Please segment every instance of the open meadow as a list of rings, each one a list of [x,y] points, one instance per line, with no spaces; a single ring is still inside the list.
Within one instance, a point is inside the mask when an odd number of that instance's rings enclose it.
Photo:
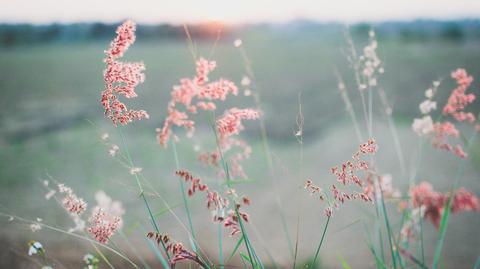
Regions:
[[[469,36],[459,39],[436,36],[425,39],[390,33],[385,25],[378,26],[376,50],[384,71],[376,75],[378,86],[372,88],[371,122],[364,116],[362,100],[348,56],[349,45],[345,36],[351,36],[360,54],[369,41],[369,28],[301,23],[288,24],[247,26],[230,31],[213,38],[193,39],[195,56],[216,61],[217,68],[209,74],[211,81],[226,77],[238,86],[239,94],[217,104],[216,117],[222,116],[224,110],[232,107],[261,109],[261,120],[244,122],[245,129],[240,135],[252,148],[251,156],[242,162],[246,177],[233,180],[233,186],[239,194],[248,196],[252,205],[245,207],[250,220],[245,224],[250,243],[228,259],[242,235],[228,236],[228,231],[213,222],[201,194],[186,198],[190,214],[186,214],[181,182],[174,171],[185,170],[201,177],[212,189],[222,190],[232,186],[215,170],[198,162],[198,153],[216,147],[215,133],[208,112],[195,114],[196,131],[190,139],[180,127],[175,132],[180,138],[174,149],[169,141],[166,148],[158,144],[155,129],[164,125],[172,88],[182,78],[196,76],[195,61],[187,38],[143,39],[139,37],[124,56],[127,61],[144,61],[145,82],[136,87],[137,98],[125,99],[128,107],[148,111],[149,119],[116,127],[106,118],[100,100],[104,87],[105,51],[116,34],[112,31],[108,39],[23,44],[0,47],[0,213],[0,258],[0,268],[41,268],[42,259],[27,255],[30,240],[41,242],[48,256],[48,263],[55,268],[83,268],[85,254],[92,253],[100,260],[100,268],[108,268],[98,249],[115,268],[131,268],[131,264],[109,250],[84,239],[44,227],[34,233],[30,223],[22,218],[68,231],[76,223],[54,199],[45,199],[46,194],[58,183],[64,183],[93,208],[97,191],[102,190],[114,200],[120,200],[125,210],[120,231],[111,238],[107,245],[130,259],[141,268],[160,268],[162,249],[144,235],[153,230],[142,198],[147,198],[160,230],[190,248],[195,245],[220,268],[218,257],[223,256],[226,268],[241,268],[244,263],[260,268],[260,262],[249,260],[247,252],[252,244],[263,268],[291,268],[295,259],[297,268],[304,268],[312,260],[325,225],[324,204],[303,189],[307,178],[328,191],[335,180],[329,169],[348,159],[372,133],[378,147],[375,157],[376,174],[392,176],[392,186],[402,192],[401,196],[385,199],[385,210],[390,218],[387,227],[375,210],[378,203],[349,202],[333,212],[318,260],[319,268],[382,268],[372,253],[371,245],[385,261],[398,263],[396,268],[423,268],[398,251],[391,258],[388,234],[400,241],[400,233],[409,215],[400,211],[401,199],[408,199],[410,183],[431,182],[437,192],[447,193],[455,182],[474,194],[480,194],[480,139],[464,147],[469,157],[463,160],[450,152],[433,148],[428,138],[418,136],[412,129],[413,120],[422,116],[419,107],[433,81],[442,81],[434,97],[439,107],[434,113],[440,113],[456,82],[450,76],[452,71],[462,67],[475,78],[469,92],[480,94],[480,38]],[[449,216],[439,268],[473,268],[480,255],[480,215],[477,211]],[[416,246],[411,251],[415,257],[422,256],[429,269],[438,246],[439,230],[426,219],[422,226],[422,255]],[[363,140],[358,140],[356,130],[339,89],[339,76],[344,81]],[[111,156],[112,145],[118,145],[120,152],[127,150],[133,165]],[[473,129],[466,122],[457,124],[468,140]],[[478,115],[480,108],[478,100],[466,109]],[[381,93],[385,93],[392,113],[386,113]],[[144,191],[140,193],[135,178],[140,172]],[[196,243],[192,243],[189,233],[192,226],[196,234]],[[179,267],[198,266],[192,261],[179,263]],[[87,231],[76,231],[79,237],[91,238]],[[222,249],[216,236],[223,231]],[[246,69],[245,56],[254,76]],[[236,39],[243,40],[240,46],[233,45]],[[242,81],[247,74],[251,82]],[[141,166],[141,172],[132,170]]]

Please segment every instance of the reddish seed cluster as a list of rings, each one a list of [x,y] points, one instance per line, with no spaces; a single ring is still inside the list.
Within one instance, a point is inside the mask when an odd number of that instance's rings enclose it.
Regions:
[[[467,121],[471,123],[475,121],[475,117],[472,113],[468,112],[464,112],[464,110],[468,104],[472,103],[475,99],[475,95],[471,93],[466,95],[467,88],[468,89],[473,81],[473,77],[468,74],[465,69],[458,69],[451,73],[451,77],[456,80],[457,86],[452,92],[449,98],[447,103],[443,109],[443,115],[450,115],[458,121]]]
[[[469,112],[464,112],[464,110],[468,104],[472,103],[475,99],[475,94],[466,94],[466,91],[470,86],[473,81],[473,77],[469,75],[464,69],[457,69],[456,71],[452,72],[451,77],[457,81],[457,87],[452,92],[446,104],[443,109],[443,115],[451,115],[456,120],[461,122],[466,121],[472,124],[475,120],[475,116]],[[461,158],[466,158],[467,156],[460,144],[454,146],[449,143],[448,139],[449,137],[458,138],[460,133],[452,122],[445,121],[443,122],[438,122],[433,125],[433,134],[432,143],[435,148],[446,150],[451,152]]]
[[[59,184],[58,186],[59,192],[64,194],[64,198],[62,200],[62,204],[65,209],[72,214],[77,215],[81,215],[86,209],[87,205],[82,198],[77,197],[76,195],[71,188],[68,187],[63,184]]]
[[[363,170],[368,175],[372,173],[368,171],[369,168],[368,163],[361,159],[362,156],[368,154],[374,154],[377,150],[377,145],[374,139],[370,139],[365,143],[360,145],[358,150],[353,154],[352,158],[353,159],[343,163],[340,167],[335,167],[331,168],[331,173],[337,177],[337,181],[341,183],[345,188],[353,183],[359,187],[363,187],[364,183],[356,173]],[[341,204],[345,203],[346,201],[360,199],[366,202],[372,202],[372,199],[366,187],[363,192],[351,191],[352,192],[343,191],[338,188],[336,184],[332,184],[330,191],[332,197],[327,201],[328,204],[324,211],[324,214],[329,217],[333,214],[333,208],[339,208]],[[321,201],[325,200],[326,195],[320,187],[313,184],[311,180],[306,180],[305,189],[312,194],[318,194]]]
[[[121,224],[121,221],[119,217],[108,215],[102,208],[98,208],[92,212],[92,215],[89,220],[90,224],[88,231],[94,238],[96,240],[101,243],[107,243],[110,238],[119,228]]]
[[[456,129],[455,125],[447,121],[442,123],[440,122],[434,124],[434,135],[432,139],[432,145],[436,148],[446,150],[451,152],[457,156],[461,158],[466,158],[467,154],[463,150],[460,144],[453,146],[448,142],[448,137],[459,138],[460,132]]]
[[[196,63],[196,74],[194,78],[184,78],[180,80],[180,85],[174,86],[171,94],[172,98],[168,105],[168,115],[162,128],[156,128],[158,142],[165,147],[172,134],[175,140],[177,137],[173,135],[172,129],[174,126],[186,128],[187,136],[192,136],[195,129],[195,122],[189,118],[189,114],[195,114],[199,110],[214,111],[217,107],[214,101],[224,101],[229,94],[238,95],[238,87],[231,81],[221,78],[215,81],[209,82],[209,74],[217,67],[215,62],[200,58]],[[229,166],[230,176],[233,178],[240,177],[247,178],[240,162],[250,157],[251,148],[245,141],[231,137],[232,135],[237,134],[244,128],[240,121],[244,119],[255,119],[259,117],[259,113],[251,109],[243,109],[233,108],[225,112],[225,115],[216,122],[219,135],[219,147],[224,153],[237,146],[240,150],[230,154],[227,161]],[[221,153],[217,150],[200,153],[198,159],[204,164],[218,167]],[[184,111],[178,110],[180,105],[184,107]],[[219,174],[224,173],[219,170]]]
[[[221,157],[217,151],[213,152],[203,152],[198,155],[198,160],[202,163],[206,165],[209,165],[217,167],[219,164],[219,162]]]
[[[214,222],[223,223],[223,226],[230,229],[230,235],[232,236],[240,232],[240,227],[236,213],[245,221],[248,222],[249,217],[247,213],[240,211],[241,205],[240,203],[235,203],[235,209],[228,209],[230,204],[229,200],[218,193],[218,192],[210,190],[207,185],[202,183],[201,179],[195,177],[187,171],[176,171],[176,175],[182,178],[186,182],[191,184],[191,185],[187,192],[189,196],[193,196],[197,191],[206,192],[206,203],[207,207],[212,213]],[[250,199],[243,196],[241,200],[244,205],[250,205]],[[226,194],[237,197],[234,189],[229,189]]]
[[[425,115],[423,118],[415,119],[412,126],[415,132],[421,136],[426,135],[431,137],[433,147],[448,151],[461,158],[466,158],[467,154],[459,143],[455,145],[450,142],[450,140],[459,138],[460,133],[453,122],[447,120],[434,123],[430,115]],[[470,112],[464,112],[465,108],[475,100],[475,95],[471,93],[467,94],[466,92],[473,81],[473,77],[469,75],[464,69],[458,69],[452,72],[451,77],[456,80],[457,86],[451,93],[446,104],[443,108],[442,112],[445,117],[449,115],[459,122],[466,122],[474,124],[476,117]],[[433,96],[439,83],[438,81],[434,89],[427,90],[426,94],[429,99],[427,101],[436,106],[436,102],[430,100]],[[420,105],[423,114],[428,114],[431,109],[423,106],[425,102]],[[428,102],[425,106],[429,106]]]
[[[225,211],[229,204],[229,200],[221,196],[218,192],[214,191],[210,191],[207,185],[201,183],[201,179],[193,177],[193,175],[186,171],[177,171],[175,174],[185,180],[186,183],[191,183],[191,185],[187,192],[189,196],[193,196],[197,190],[204,192],[206,192],[207,208],[212,211],[213,219],[214,222],[222,222],[225,218]]]
[[[424,207],[424,218],[430,220],[435,227],[439,227],[443,212],[449,198],[450,194],[444,194],[434,191],[432,185],[427,182],[423,182],[418,185],[410,189],[410,195],[414,207],[417,208]],[[463,188],[456,191],[452,201],[451,212],[454,213],[459,213],[465,211],[480,211],[480,204],[478,198],[472,193],[467,191]]]
[[[188,190],[188,194],[189,196],[193,196],[194,193],[195,195],[196,190],[203,191],[208,191],[208,186],[204,184],[201,183],[201,179],[197,178],[194,178],[193,175],[186,171],[180,170],[178,171],[176,171],[175,174],[183,179],[187,182],[190,182],[191,184],[190,188]]]
[[[229,228],[231,229],[229,235],[232,236],[237,235],[235,234],[241,233],[241,228],[239,222],[238,216],[239,216],[244,220],[242,221],[248,222],[249,220],[249,215],[246,213],[239,210],[241,205],[237,204],[236,207],[237,205],[238,217],[237,214],[234,210],[230,210],[227,212],[227,216],[224,223],[224,227]]]
[[[171,257],[169,261],[171,267],[174,268],[177,263],[181,261],[188,260],[192,261],[198,264],[200,267],[205,268],[204,264],[195,253],[188,250],[184,247],[182,243],[173,242],[168,235],[163,235],[156,232],[147,232],[147,238],[155,240],[158,245],[163,244],[165,247],[167,252],[171,254]]]
[[[120,124],[124,125],[135,120],[139,120],[144,118],[148,119],[149,116],[145,110],[136,110],[128,109],[126,105],[118,99],[118,95],[122,95],[126,98],[131,98],[136,97],[135,87],[144,81],[145,77],[143,72],[145,68],[142,62],[124,62],[118,61],[129,47],[135,40],[135,22],[128,20],[117,28],[117,37],[111,43],[110,47],[106,52],[106,57],[104,60],[107,66],[104,72],[105,89],[102,93],[101,102],[105,110],[105,115],[112,121],[114,125]]]
[[[321,200],[323,201],[325,199],[322,188],[313,184],[314,183],[310,180],[307,180],[305,184],[305,189],[312,195],[318,194],[320,199]]]
[[[363,170],[367,171],[369,167],[367,162],[360,159],[362,155],[370,154],[374,154],[378,148],[374,139],[370,139],[365,143],[360,145],[358,151],[353,154],[352,160],[345,162],[339,167],[335,167],[331,168],[331,173],[335,175],[338,181],[344,185],[347,185],[353,182],[360,187],[362,187],[362,182],[355,172]]]
[[[163,128],[157,128],[157,140],[162,146],[166,146],[169,138],[172,134],[171,128],[174,126],[183,127],[186,129],[189,135],[193,134],[195,122],[189,119],[188,113],[196,114],[198,109],[211,111],[216,109],[216,104],[212,101],[219,100],[224,101],[229,93],[236,95],[238,94],[238,89],[233,82],[225,79],[221,79],[209,83],[209,73],[217,67],[215,61],[209,61],[201,57],[196,63],[196,75],[193,79],[187,78],[180,79],[180,85],[174,86],[171,95],[172,98],[168,105],[168,115],[165,120]],[[178,105],[183,105],[187,111],[183,112],[178,109]]]
[[[219,135],[219,146],[224,154],[235,147],[241,150],[230,155],[229,162],[229,171],[232,178],[240,177],[246,179],[246,175],[241,164],[242,161],[249,158],[252,150],[248,143],[238,138],[234,137],[234,135],[238,135],[244,128],[242,124],[242,120],[251,120],[258,119],[260,115],[258,111],[251,109],[244,109],[232,108],[227,110],[223,116],[216,121],[217,130]],[[207,153],[207,155],[214,156],[220,155],[217,151],[212,153]]]

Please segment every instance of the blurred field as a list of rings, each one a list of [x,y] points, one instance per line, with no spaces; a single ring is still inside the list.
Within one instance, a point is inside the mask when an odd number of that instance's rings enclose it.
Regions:
[[[45,201],[40,181],[49,175],[73,187],[79,195],[92,202],[95,191],[101,189],[127,206],[126,232],[153,265],[153,253],[144,247],[142,226],[148,225],[133,182],[127,171],[111,159],[100,140],[100,133],[108,132],[116,143],[121,144],[119,133],[103,117],[99,99],[102,88],[103,52],[109,41],[88,42],[24,45],[0,49],[0,211],[12,213],[32,219],[39,217],[46,223],[60,223],[68,227],[72,225],[65,213],[51,201]],[[213,40],[202,40],[197,44],[199,54],[217,60],[218,68],[211,77],[224,76],[240,84],[244,69],[240,52],[231,45],[235,38],[242,38],[261,88],[262,106],[277,170],[273,178],[269,175],[257,124],[248,125],[247,137],[254,147],[253,157],[246,164],[246,171],[254,182],[240,185],[238,190],[252,197],[252,230],[257,229],[261,238],[255,238],[259,250],[267,249],[282,267],[289,264],[290,259],[276,204],[272,180],[276,180],[292,237],[296,221],[296,206],[289,197],[298,192],[303,179],[299,180],[299,146],[293,134],[298,107],[297,97],[300,92],[305,120],[305,176],[326,184],[332,179],[328,174],[329,167],[348,158],[358,143],[338,91],[334,70],[338,69],[346,81],[355,107],[360,114],[360,101],[351,81],[352,75],[342,50],[346,48],[342,28],[336,27],[334,31],[322,31],[311,28],[278,26],[249,28],[221,38],[217,46],[213,47]],[[380,81],[392,104],[409,170],[417,163],[415,153],[419,139],[409,130],[412,119],[419,114],[418,105],[423,99],[424,90],[436,79],[446,79],[440,90],[439,100],[444,100],[454,85],[447,79],[451,70],[463,67],[480,80],[480,42],[476,40],[454,40],[436,39],[408,41],[380,36],[379,51],[386,70]],[[184,40],[141,41],[140,37],[127,54],[128,59],[144,61],[147,67],[145,83],[137,90],[139,97],[128,102],[149,112],[151,119],[120,128],[125,134],[136,165],[143,167],[145,175],[173,206],[181,202],[170,149],[164,150],[156,144],[154,129],[162,125],[171,88],[180,78],[194,74],[193,61]],[[373,260],[365,244],[364,226],[372,225],[361,211],[373,212],[363,206],[350,206],[335,216],[332,228],[322,251],[322,263],[328,268],[339,268],[337,257],[340,253],[355,268],[370,268]],[[26,242],[31,239],[41,240],[47,248],[58,249],[54,256],[69,266],[78,265],[86,251],[67,251],[61,247],[77,246],[83,250],[89,247],[66,236],[43,231],[32,234],[26,225],[11,224],[1,219],[1,265],[22,268],[33,268],[19,253],[26,253]],[[480,215],[467,213],[452,218],[447,235],[444,264],[445,268],[472,268],[480,247],[477,229],[480,225]],[[439,190],[446,191],[455,177],[457,164],[455,158],[425,146],[418,179],[431,181]],[[379,156],[381,172],[393,174],[394,185],[403,189],[407,187],[409,173],[401,173],[388,126],[378,105],[374,130],[380,146]],[[304,205],[300,243],[300,257],[307,260],[320,235],[323,219],[320,207],[301,191]],[[209,213],[198,200],[192,200],[194,221],[202,246],[216,256],[216,228],[211,225]],[[460,184],[480,194],[480,147],[477,143]],[[213,174],[198,165],[188,140],[183,139],[179,146],[181,165],[206,176]],[[164,214],[160,218],[160,226],[179,240],[186,238],[171,216]],[[211,145],[215,141],[205,124],[193,139],[197,145]],[[436,236],[436,230],[428,223],[426,230],[427,258],[431,258]],[[238,96],[225,104],[242,107],[253,106],[252,97]],[[365,38],[354,37],[360,49],[364,44]],[[162,211],[163,205],[154,199],[155,211]],[[176,212],[184,219],[183,208],[177,206]],[[122,238],[117,238],[119,245],[126,246]],[[477,81],[473,88],[479,94]],[[234,246],[233,238],[227,245]],[[262,240],[273,243],[262,245]],[[396,209],[390,208],[393,216]]]

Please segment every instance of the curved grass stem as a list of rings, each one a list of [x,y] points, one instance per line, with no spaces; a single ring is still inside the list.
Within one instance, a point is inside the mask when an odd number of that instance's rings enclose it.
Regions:
[[[324,228],[321,239],[315,253],[314,258],[310,266],[310,268],[314,268],[313,267],[316,263],[321,247],[325,238],[326,232],[329,225],[330,219],[332,217],[327,217],[327,221],[324,227]]]

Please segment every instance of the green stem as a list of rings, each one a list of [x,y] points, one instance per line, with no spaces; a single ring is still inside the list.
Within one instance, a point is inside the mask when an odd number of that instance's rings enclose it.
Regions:
[[[275,189],[276,203],[277,208],[280,213],[281,217],[282,225],[292,257],[294,251],[287,224],[286,218],[283,210],[281,209],[283,208],[279,194],[278,187],[277,177],[275,177],[275,171],[270,146],[269,144],[267,130],[264,118],[260,117],[259,121],[261,137],[266,158],[270,173],[271,178]],[[260,93],[261,89],[257,82],[254,71],[247,53],[243,46],[241,46],[240,50],[244,63],[246,74],[251,78],[252,82],[252,89],[255,89],[257,91],[253,95],[253,97],[257,110],[261,111],[261,102],[262,104]]]
[[[452,202],[455,195],[456,189],[459,182],[460,176],[463,174],[465,166],[465,159],[460,159],[454,183],[450,192],[450,196],[447,202],[447,204],[444,210],[444,213],[442,217],[440,226],[439,231],[439,237],[435,251],[434,258],[432,266],[433,269],[437,268],[441,255],[446,233],[450,212],[452,206]],[[475,131],[472,135],[468,141],[467,146],[467,154],[471,150],[471,146],[476,138],[477,132]],[[480,116],[480,114],[476,117]]]
[[[328,217],[322,235],[321,239],[317,248],[316,251],[314,258],[311,264],[310,268],[314,268],[313,267],[316,263],[319,253],[320,250],[324,240],[329,223],[331,217]]]
[[[220,156],[221,158],[223,169],[224,169],[226,182],[228,187],[231,188],[231,181],[228,167],[223,154],[222,150],[220,146],[219,139],[216,128],[215,121],[215,116],[212,112],[211,117],[211,125],[215,136],[217,148]],[[242,219],[240,215],[239,214],[238,209],[234,204],[235,208],[235,212],[241,229],[242,235],[244,238],[245,247],[246,247],[250,260],[252,268],[256,268],[252,257],[253,248],[251,251],[249,240],[247,235],[246,235]],[[234,203],[235,205],[235,200]]]
[[[158,226],[156,222],[147,199],[145,195],[144,191],[137,173],[133,173],[140,192],[140,195],[143,199],[144,203],[146,207],[152,224],[156,232],[160,234],[160,231]],[[122,139],[122,140],[128,160],[132,168],[133,167],[134,167],[132,159],[127,145],[126,140],[120,128],[118,128],[118,130]],[[165,245],[163,241],[161,241],[161,244],[163,248],[168,259],[170,260],[170,256]]]
[[[13,218],[22,222],[32,224],[38,224],[45,228],[61,233],[72,236],[73,237],[84,240],[91,243],[102,247],[112,252],[131,264],[134,268],[139,268],[135,263],[121,253],[107,245],[98,242],[85,236],[79,235],[75,233],[66,231],[59,228],[35,221],[30,220],[16,216],[0,212],[0,216],[3,216],[9,218]]]
[[[396,261],[396,257],[394,253],[394,247],[392,241],[392,233],[390,225],[386,208],[383,197],[383,191],[380,186],[379,192],[380,190],[380,198],[382,206],[382,208],[385,224],[386,226],[389,239],[389,243],[391,255],[392,256],[393,266],[395,269],[397,268]]]
[[[223,228],[221,223],[219,223],[218,226],[218,231],[217,235],[218,239],[219,259],[220,269],[223,269],[224,267],[223,249],[222,234],[222,228]]]
[[[181,178],[180,181],[180,185],[182,196],[184,206],[187,216],[192,237],[192,248],[193,246],[195,252],[197,252],[196,236],[195,235],[190,210],[187,199],[183,180]],[[175,142],[171,139],[172,148],[176,166],[176,169],[179,170],[180,168],[178,155]]]

